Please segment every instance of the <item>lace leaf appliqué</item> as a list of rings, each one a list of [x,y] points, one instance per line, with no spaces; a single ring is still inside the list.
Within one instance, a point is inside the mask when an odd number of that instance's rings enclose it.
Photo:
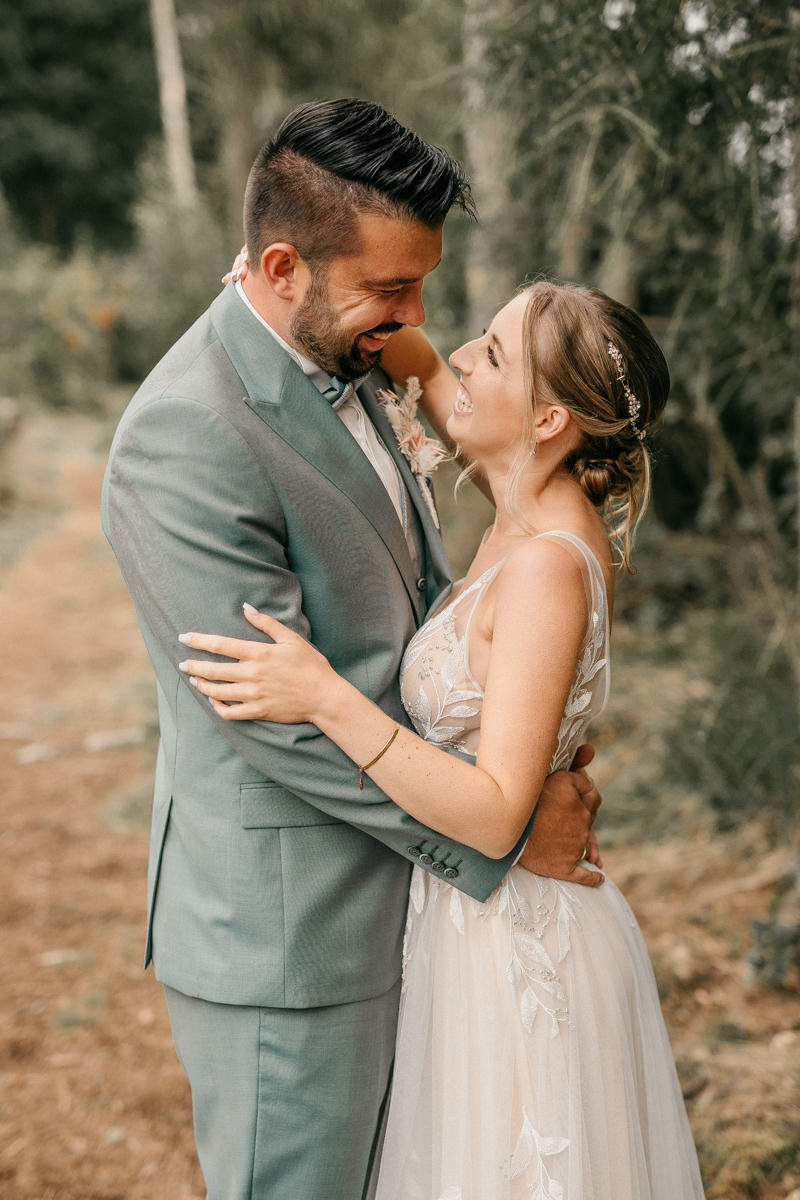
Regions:
[[[544,1137],[540,1135],[531,1122],[523,1105],[523,1122],[517,1143],[509,1164],[510,1179],[516,1179],[526,1173],[532,1173],[534,1177],[531,1183],[531,1195],[538,1200],[563,1200],[563,1187],[557,1180],[551,1179],[544,1160],[560,1153],[569,1147],[569,1140],[562,1137]]]

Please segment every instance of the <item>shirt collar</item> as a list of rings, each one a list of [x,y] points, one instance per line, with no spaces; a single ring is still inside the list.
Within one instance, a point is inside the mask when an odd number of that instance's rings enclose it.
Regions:
[[[321,393],[328,386],[331,377],[328,372],[285,341],[255,308],[245,293],[240,281],[236,281],[234,285],[236,291],[246,306],[299,367]],[[333,407],[337,410],[346,400],[364,381],[369,373],[352,382],[351,389],[345,392]]]

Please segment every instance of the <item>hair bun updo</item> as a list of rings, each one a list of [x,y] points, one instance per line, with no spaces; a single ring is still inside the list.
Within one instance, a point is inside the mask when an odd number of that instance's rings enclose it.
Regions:
[[[644,440],[647,429],[661,416],[669,393],[669,373],[663,354],[638,313],[597,290],[541,281],[529,287],[523,330],[528,392],[535,406],[537,399],[563,405],[582,434],[581,444],[564,463],[576,477],[589,500],[600,509],[626,568],[633,571],[630,558],[633,532],[648,502],[650,486],[650,457]]]

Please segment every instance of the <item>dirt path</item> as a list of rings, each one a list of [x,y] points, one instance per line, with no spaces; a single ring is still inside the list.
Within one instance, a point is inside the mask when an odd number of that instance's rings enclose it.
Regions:
[[[0,963],[0,1195],[6,1200],[191,1200],[204,1194],[193,1151],[187,1086],[172,1049],[161,991],[141,964],[150,778],[155,748],[151,678],[131,607],[99,527],[97,509],[105,446],[96,425],[82,419],[51,416],[29,419],[14,447],[13,470],[17,506],[0,528],[0,553],[15,560],[0,567],[0,628],[3,632],[0,744],[2,795],[0,902],[3,954]],[[764,913],[771,888],[788,861],[788,851],[763,852],[749,831],[712,841],[686,837],[640,849],[618,846],[605,859],[638,913],[648,939],[706,1173],[709,1197],[718,1200],[799,1200],[800,1022],[796,990],[774,993],[746,989],[742,962],[752,917]],[[635,753],[635,732],[616,750],[620,755]]]
[[[130,604],[100,530],[97,512],[103,455],[92,450],[98,434],[84,422],[50,417],[47,427],[35,420],[14,446],[18,496],[39,534],[1,579],[0,620],[4,644],[0,708],[3,870],[0,874],[2,1032],[0,1036],[0,1195],[11,1200],[187,1200],[204,1195],[191,1140],[188,1089],[172,1048],[161,990],[141,968],[147,800],[154,745],[149,671]]]

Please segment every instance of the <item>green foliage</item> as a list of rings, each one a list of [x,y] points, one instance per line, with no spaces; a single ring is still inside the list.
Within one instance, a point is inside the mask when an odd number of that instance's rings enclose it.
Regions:
[[[490,95],[512,131],[516,151],[509,166],[512,203],[500,229],[488,230],[500,257],[597,285],[646,312],[663,341],[673,376],[673,420],[664,427],[663,447],[674,468],[656,479],[658,511],[674,527],[692,527],[701,508],[706,532],[724,531],[746,505],[712,451],[713,427],[719,425],[739,464],[746,467],[760,454],[773,496],[780,501],[795,488],[788,430],[795,396],[793,342],[800,317],[792,290],[796,269],[797,197],[792,178],[792,139],[797,130],[800,32],[790,6],[777,2],[663,4],[655,0],[566,0],[558,4],[517,4],[487,27],[493,62]],[[782,529],[785,538],[794,536],[793,508],[788,507]]]
[[[733,1126],[715,1128],[713,1139],[697,1147],[705,1167],[706,1193],[709,1200],[754,1200],[774,1193],[766,1191],[766,1185],[779,1183],[784,1176],[796,1172],[800,1166],[800,1149],[795,1126],[786,1122],[763,1123],[756,1115],[744,1118]]]
[[[797,711],[791,665],[780,643],[766,655],[762,633],[748,614],[738,610],[717,610],[686,618],[686,637],[693,649],[685,685],[685,704],[673,724],[665,731],[664,782],[702,795],[715,813],[719,829],[731,829],[755,818],[762,822],[776,842],[785,838],[800,817],[800,744],[797,737]]]
[[[101,244],[119,244],[129,231],[128,213],[135,191],[136,161],[145,143],[158,129],[158,102],[146,3],[134,0],[14,0],[0,0],[0,177],[9,203],[27,236],[68,250],[83,230]]]
[[[748,956],[751,982],[764,984],[774,988],[785,987],[790,981],[794,969],[800,968],[800,853],[797,853],[775,888],[767,917],[752,921],[753,945]]]
[[[7,208],[0,205],[0,391],[12,396],[33,395],[51,406],[88,410],[102,405],[112,376],[112,335],[119,299],[110,263],[102,259],[88,247],[81,245],[63,262],[50,248],[29,244],[19,236]]]
[[[113,340],[116,373],[126,378],[139,380],[144,377],[169,347],[204,310],[220,287],[221,276],[230,266],[233,252],[219,225],[202,201],[188,211],[175,204],[158,173],[152,170],[147,173],[144,191],[135,213],[135,242],[133,251],[124,261],[119,269],[120,304]]]

